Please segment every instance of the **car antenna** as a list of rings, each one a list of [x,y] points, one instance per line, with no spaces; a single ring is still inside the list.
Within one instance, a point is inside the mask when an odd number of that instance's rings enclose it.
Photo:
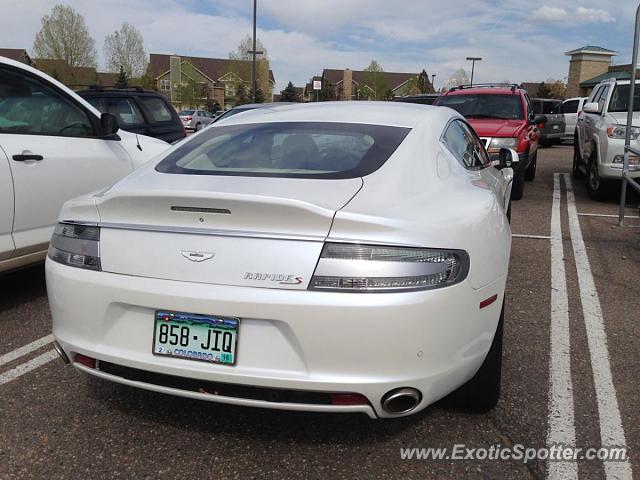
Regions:
[[[141,150],[142,152],[142,148],[140,144],[137,132],[135,133],[136,139],[137,145],[136,145],[140,152]]]

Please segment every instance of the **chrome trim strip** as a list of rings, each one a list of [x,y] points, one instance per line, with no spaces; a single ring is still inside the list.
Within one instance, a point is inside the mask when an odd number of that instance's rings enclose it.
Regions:
[[[171,233],[177,233],[202,235],[247,238],[254,238],[319,242],[325,242],[326,235],[304,235],[282,234],[271,232],[244,231],[242,230],[224,230],[200,228],[157,225],[130,224],[122,223],[100,222],[98,225],[102,228],[113,229],[132,230]]]

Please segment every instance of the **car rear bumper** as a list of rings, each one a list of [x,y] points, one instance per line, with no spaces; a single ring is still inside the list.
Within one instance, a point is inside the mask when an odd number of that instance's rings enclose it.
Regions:
[[[308,392],[356,393],[368,398],[368,405],[329,405],[271,401],[174,388],[162,384],[135,380],[73,363],[76,367],[97,376],[155,391],[225,403],[283,409],[317,411],[359,411],[374,417],[395,416],[382,410],[380,400],[385,393],[398,387],[411,387],[420,390],[422,398],[414,413],[450,393],[473,376],[488,352],[498,323],[506,277],[476,291],[466,282],[442,289],[420,292],[377,294],[319,292],[224,286],[134,277],[69,267],[47,260],[46,274],[55,337],[72,362],[78,353],[122,367],[177,377],[267,389],[285,389]],[[207,314],[240,318],[236,366],[229,366],[176,358],[155,356],[151,353],[156,309]],[[494,295],[499,298],[489,306],[480,310],[480,302]]]

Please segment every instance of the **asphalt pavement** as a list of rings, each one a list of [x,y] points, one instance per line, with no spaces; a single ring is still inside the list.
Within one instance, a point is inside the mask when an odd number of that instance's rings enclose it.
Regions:
[[[629,199],[627,226],[617,227],[617,198],[601,203],[588,200],[582,180],[570,179],[572,147],[558,146],[539,151],[537,179],[526,185],[524,199],[512,205],[513,244],[506,307],[502,398],[489,414],[460,413],[441,402],[411,417],[392,420],[371,420],[364,415],[312,414],[242,408],[179,398],[134,389],[91,378],[53,358],[50,340],[51,326],[42,266],[0,276],[0,479],[287,478],[572,478],[630,478],[631,472],[640,472],[640,417],[636,414],[640,385],[637,380],[640,363],[640,224],[637,195]],[[629,461],[584,460],[563,462],[475,459],[401,460],[401,448],[451,448],[462,444],[467,449],[513,448],[518,445],[538,449],[568,437],[576,447],[629,446]],[[552,227],[552,211],[557,214],[556,228]]]

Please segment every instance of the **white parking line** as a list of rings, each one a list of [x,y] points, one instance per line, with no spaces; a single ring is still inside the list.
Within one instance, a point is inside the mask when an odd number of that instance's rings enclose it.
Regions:
[[[30,353],[54,341],[53,335],[48,335],[21,347],[1,356],[0,357],[0,366],[1,366]]]
[[[548,414],[549,418],[548,423],[549,427],[546,441],[549,447],[559,444],[567,446],[575,446],[576,437],[575,430],[573,392],[571,373],[570,338],[568,299],[563,250],[560,210],[561,193],[559,173],[554,175],[554,184],[551,219],[551,314],[550,337],[550,384]],[[548,462],[548,479],[553,480],[578,479],[577,463],[565,461]]]
[[[601,306],[588,258],[580,227],[571,180],[568,173],[564,175],[567,192],[567,205],[570,233],[578,276],[578,281],[590,355],[599,414],[601,441],[603,446],[626,447],[626,441],[621,419],[615,388],[613,384],[606,334]],[[628,461],[604,462],[606,479],[632,479],[631,465]]]
[[[12,369],[0,374],[0,385],[3,385],[47,363],[57,358],[59,354],[54,350],[50,350]]]

